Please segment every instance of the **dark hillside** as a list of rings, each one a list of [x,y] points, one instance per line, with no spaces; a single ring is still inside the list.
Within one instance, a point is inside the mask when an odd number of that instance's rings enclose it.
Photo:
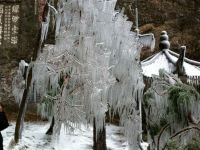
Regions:
[[[138,0],[139,16],[139,23],[140,29],[142,33],[152,32],[156,35],[157,42],[156,46],[158,51],[158,41],[161,30],[165,30],[168,32],[171,43],[171,49],[176,51],[182,45],[187,45],[187,52],[186,56],[194,59],[200,61],[200,0]],[[133,1],[123,0],[118,0],[118,6],[115,7],[118,8],[126,7],[125,12],[128,16],[130,20],[134,20],[135,16],[131,12],[128,6]],[[148,52],[143,52],[143,58],[150,54],[146,53]]]

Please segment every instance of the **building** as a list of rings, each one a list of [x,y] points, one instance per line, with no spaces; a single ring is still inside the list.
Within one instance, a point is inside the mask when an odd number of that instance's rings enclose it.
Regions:
[[[157,53],[142,61],[141,64],[143,72],[143,75],[147,77],[152,77],[152,75],[159,75],[159,70],[162,69],[163,69],[169,73],[172,73],[177,74],[180,76],[181,76],[185,75],[189,77],[200,76],[200,62],[189,59],[185,57],[186,46],[182,46],[180,49],[180,54],[178,54],[170,50],[170,44],[168,40],[168,36],[165,30],[161,34],[159,48],[160,46],[160,52]]]
[[[147,89],[151,84],[153,75],[159,75],[159,69],[163,69],[169,73],[177,74],[182,81],[193,86],[199,91],[200,91],[200,62],[189,59],[185,57],[186,47],[184,46],[183,45],[180,49],[180,54],[178,54],[170,50],[170,44],[168,40],[168,36],[166,31],[161,32],[159,48],[160,46],[160,52],[157,53],[142,61],[141,64],[142,69],[145,83]]]

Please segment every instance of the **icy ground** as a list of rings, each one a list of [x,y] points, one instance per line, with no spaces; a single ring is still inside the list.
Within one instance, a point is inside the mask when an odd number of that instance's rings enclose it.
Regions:
[[[25,123],[24,128],[23,136],[21,141],[19,145],[15,146],[12,150],[61,150],[92,150],[93,139],[92,132],[93,134],[92,128],[87,128],[83,127],[81,131],[77,129],[74,133],[75,134],[69,134],[64,131],[64,128],[61,132],[59,139],[54,138],[54,139],[50,136],[45,134],[50,124],[42,122],[38,122],[40,123]],[[108,150],[123,150],[127,149],[127,144],[123,135],[121,134],[122,132],[120,127],[112,125],[107,125],[106,130],[107,128],[107,144]],[[14,131],[15,123],[11,123],[11,126],[10,126],[2,132],[2,135],[4,139],[4,149],[7,150],[10,142],[13,137]]]

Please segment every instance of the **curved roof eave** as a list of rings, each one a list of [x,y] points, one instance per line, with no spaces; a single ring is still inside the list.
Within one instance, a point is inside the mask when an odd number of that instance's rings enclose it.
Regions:
[[[174,60],[170,53],[169,54],[169,49],[165,49],[163,50],[165,55],[170,62],[175,65],[177,61],[179,59],[175,56],[177,59],[177,60]]]
[[[159,58],[159,54],[160,56],[163,52],[162,51],[160,52],[155,54],[149,57],[142,61],[141,62],[142,65],[146,65],[151,64],[158,56]]]
[[[141,62],[141,64],[143,72],[144,75],[147,76],[151,77],[154,74],[158,75],[158,70],[164,68],[170,72],[173,72],[173,67],[177,66],[176,65],[177,59],[178,61],[179,55],[177,53],[173,52],[172,51],[168,49],[165,49],[149,57]],[[200,64],[200,62],[195,61],[188,59],[184,59],[184,64],[183,64],[186,71],[187,76],[200,76],[200,66],[197,64]],[[161,58],[165,58],[169,65],[166,65],[166,63],[160,62],[157,60]],[[158,60],[160,61],[162,60]],[[165,66],[162,66],[163,65]]]
[[[145,65],[149,64],[156,59],[163,51],[165,55],[169,61],[175,65],[177,60],[175,61],[171,56],[171,55],[177,58],[177,59],[179,58],[179,54],[176,53],[168,49],[165,49],[149,57],[142,61],[142,64]],[[193,60],[190,59],[185,57],[184,60],[186,62],[192,65],[194,65],[198,67],[200,67],[200,62]]]
[[[193,65],[200,67],[200,62],[193,60],[190,59],[185,57],[184,60],[186,62]],[[180,57],[178,56],[180,55],[170,50],[168,50],[170,54],[176,57]]]

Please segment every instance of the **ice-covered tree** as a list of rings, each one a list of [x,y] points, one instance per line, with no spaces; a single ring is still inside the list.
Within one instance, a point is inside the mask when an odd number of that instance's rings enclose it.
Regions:
[[[95,127],[96,140],[101,140],[101,134],[105,134],[105,113],[109,108],[119,114],[121,123],[124,127],[125,134],[127,137],[130,150],[134,150],[139,149],[140,143],[140,139],[138,140],[142,132],[141,127],[141,102],[144,85],[142,79],[139,54],[143,44],[149,42],[145,37],[143,41],[142,36],[130,31],[132,26],[131,22],[127,21],[127,17],[123,13],[123,11],[118,12],[114,11],[116,0],[63,0],[59,0],[57,10],[48,4],[55,14],[56,22],[56,44],[52,48],[46,47],[39,53],[37,59],[29,65],[28,74],[30,74],[30,69],[32,77],[30,84],[30,94],[35,101],[42,100],[41,111],[43,116],[54,115],[55,123],[54,133],[59,134],[62,124],[70,131],[77,127],[81,124],[94,123]],[[48,20],[48,12],[47,17],[46,24],[43,23],[41,33],[41,41],[43,42],[47,34]],[[97,141],[95,149],[106,149],[106,144],[99,145]]]

